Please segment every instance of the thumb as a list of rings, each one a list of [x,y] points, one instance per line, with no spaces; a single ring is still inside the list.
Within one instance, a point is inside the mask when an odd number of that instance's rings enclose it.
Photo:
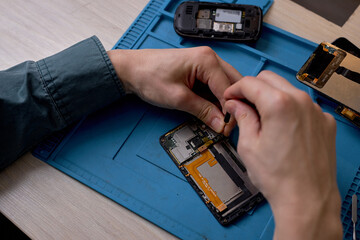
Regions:
[[[215,131],[219,133],[222,133],[224,129],[225,124],[223,118],[224,120],[224,115],[216,105],[197,95],[191,91],[189,91],[188,94],[188,98],[186,102],[181,108],[181,110],[185,111],[197,117],[198,118]]]
[[[225,104],[225,108],[230,114],[234,116],[238,124],[239,128],[239,142],[242,141],[248,141],[253,139],[257,137],[261,128],[260,121],[259,117],[255,110],[252,108],[247,104],[241,101],[237,100],[228,100]]]

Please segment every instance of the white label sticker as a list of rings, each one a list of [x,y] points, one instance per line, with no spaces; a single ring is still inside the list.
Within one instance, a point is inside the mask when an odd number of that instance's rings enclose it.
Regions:
[[[241,21],[241,19],[242,11],[238,10],[224,9],[216,9],[215,21],[221,22],[225,22],[240,23]]]

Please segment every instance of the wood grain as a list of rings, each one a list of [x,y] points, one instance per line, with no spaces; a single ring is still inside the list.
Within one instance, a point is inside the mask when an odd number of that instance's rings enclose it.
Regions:
[[[106,49],[110,49],[127,29],[147,3],[147,0],[126,1],[122,0],[118,1],[112,0],[63,0],[59,1],[55,0],[30,1],[26,0],[1,0],[0,6],[0,69],[4,69],[26,60],[38,60],[48,56],[54,54],[75,43],[93,35],[97,35],[104,45]]]
[[[267,15],[264,18],[265,22],[270,23],[285,30],[317,43],[324,41],[331,42],[340,37],[345,37],[357,45],[360,45],[360,7],[358,7],[346,23],[341,27],[304,8],[296,3],[288,0],[275,0]]]
[[[112,201],[28,154],[0,173],[0,211],[18,226],[30,237],[36,239],[174,239],[175,237]],[[147,0],[136,0],[132,1],[116,0],[45,0],[38,1],[29,0],[0,0],[0,69],[5,69],[25,60],[37,60],[58,52],[71,45],[92,35],[97,35],[104,45],[106,49],[110,49],[133,21],[147,3]],[[276,0],[265,18],[267,22],[315,42],[332,41],[340,36],[345,36],[356,44],[360,44],[360,8],[358,8],[345,25],[340,27],[288,0]]]
[[[3,171],[0,175],[0,211],[32,239],[175,239],[175,237],[109,199],[99,194],[77,181],[65,175],[61,172],[27,154]]]

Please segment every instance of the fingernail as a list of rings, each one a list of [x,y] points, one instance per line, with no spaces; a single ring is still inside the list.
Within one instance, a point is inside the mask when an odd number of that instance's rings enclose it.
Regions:
[[[223,120],[217,117],[216,117],[212,120],[211,125],[211,126],[216,132],[220,132],[219,133],[223,131],[224,125],[225,124]]]

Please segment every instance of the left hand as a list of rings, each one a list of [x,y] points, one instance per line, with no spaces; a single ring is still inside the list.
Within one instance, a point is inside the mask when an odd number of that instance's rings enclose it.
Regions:
[[[112,50],[107,52],[118,76],[128,93],[134,93],[144,100],[154,105],[171,109],[176,109],[188,112],[201,120],[217,132],[228,135],[236,123],[233,118],[228,125],[224,123],[224,112],[213,103],[199,96],[192,91],[195,81],[200,81],[209,86],[209,88],[219,101],[223,108],[225,101],[223,96],[225,89],[235,82],[242,78],[242,75],[234,68],[223,60],[209,47],[196,47],[198,48],[176,49],[170,49],[122,50]]]

